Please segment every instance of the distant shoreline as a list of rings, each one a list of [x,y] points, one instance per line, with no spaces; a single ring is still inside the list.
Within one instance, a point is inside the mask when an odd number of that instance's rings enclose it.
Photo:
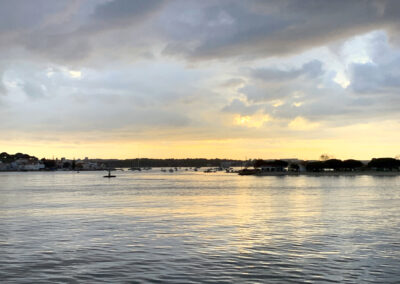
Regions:
[[[363,175],[368,176],[396,176],[400,175],[400,171],[351,171],[347,172],[265,172],[254,174],[254,176],[361,176]]]

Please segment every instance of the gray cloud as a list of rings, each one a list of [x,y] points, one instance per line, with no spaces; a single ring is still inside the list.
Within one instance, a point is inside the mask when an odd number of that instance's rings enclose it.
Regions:
[[[309,78],[317,78],[324,74],[324,71],[322,67],[322,63],[316,59],[305,64],[300,68],[295,69],[295,68],[288,70],[282,70],[269,68],[259,69],[253,69],[251,72],[252,77],[266,81],[276,82],[279,81],[287,81],[296,79],[303,76]]]
[[[323,121],[333,126],[341,126],[368,121],[373,117],[379,119],[399,117],[400,106],[399,87],[400,63],[397,50],[388,48],[388,42],[383,38],[379,36],[373,39],[374,43],[369,51],[375,63],[354,63],[349,67],[351,71],[350,81],[351,85],[345,89],[334,81],[336,74],[326,70],[330,66],[325,66],[320,60],[312,60],[299,67],[282,69],[277,67],[259,68],[252,68],[247,74],[244,86],[238,91],[247,98],[247,104],[235,99],[223,108],[223,111],[246,115],[250,115],[258,111],[270,114],[276,119],[291,120],[298,116],[305,117],[312,121]],[[375,50],[375,45],[386,51],[384,56]]]
[[[300,116],[317,121],[327,121],[333,125],[343,125],[352,121],[390,116],[397,117],[399,112],[400,58],[396,44],[382,35],[387,33],[390,38],[398,36],[400,1],[324,1],[320,0],[254,1],[225,0],[215,1],[176,0],[172,1],[96,1],[61,1],[39,0],[35,1],[3,1],[0,13],[0,64],[4,83],[0,82],[0,94],[8,92],[7,96],[2,96],[2,111],[7,107],[7,115],[2,112],[2,130],[18,129],[22,131],[45,129],[61,131],[109,131],[114,129],[128,131],[181,129],[192,126],[192,137],[201,127],[202,135],[219,137],[227,123],[219,117],[234,113],[248,116],[262,111],[283,122]],[[351,63],[347,71],[351,85],[345,90],[333,81],[336,74],[329,61],[312,48],[332,43],[340,47],[344,39],[382,28],[381,36],[376,37],[367,52],[371,59],[369,63]],[[307,50],[310,55],[282,63],[286,55],[296,55]],[[82,70],[82,78],[70,77],[69,70]],[[242,129],[235,127],[235,134],[239,137]]]
[[[4,33],[8,33],[14,31],[23,31],[27,29],[31,29],[39,26],[43,23],[45,18],[54,13],[63,9],[67,6],[69,1],[58,1],[38,0],[34,2],[29,2],[22,0],[15,0],[11,1],[1,1],[0,18],[0,32]]]
[[[165,33],[170,37],[170,41],[165,50],[165,54],[181,55],[197,59],[225,58],[234,56],[249,58],[282,55],[301,51],[311,47],[322,45],[343,38],[376,29],[398,27],[399,19],[395,12],[400,13],[400,3],[396,1],[364,1],[360,2],[350,1],[308,1],[294,0],[277,2],[273,1],[220,1],[216,3],[212,3],[200,10],[196,20],[186,24],[178,10],[177,16],[172,19],[173,24],[165,25]]]
[[[148,15],[156,10],[162,5],[164,1],[160,0],[149,0],[145,1],[137,0],[114,0],[97,6],[92,17],[96,24],[103,23],[107,25],[113,24],[118,25],[130,24],[130,23],[144,19]]]
[[[355,92],[360,93],[391,93],[400,91],[400,56],[399,58],[394,59],[388,63],[380,64],[371,63],[361,64],[353,64],[351,67],[351,87]]]
[[[184,1],[178,0],[166,2],[161,0],[141,1],[137,0],[91,1],[55,1],[41,0],[31,2],[19,1],[3,1],[0,13],[0,47],[20,47],[39,56],[65,62],[83,60],[94,56],[98,60],[107,60],[108,54],[120,50],[121,46],[126,46],[128,50],[141,49],[136,54],[141,58],[152,49],[162,51],[164,55],[183,57],[190,60],[226,59],[232,57],[250,59],[297,53],[304,50],[377,29],[384,29],[393,34],[397,33],[399,25],[400,3],[394,0],[371,1],[325,1],[321,0],[309,1],[296,0],[284,1],[249,1],[223,0],[216,2]],[[125,51],[118,56],[130,58],[132,55]]]
[[[27,96],[33,99],[37,99],[41,98],[45,96],[45,91],[43,87],[35,82],[25,82],[23,83],[22,84],[22,88]]]
[[[122,0],[108,1],[100,0],[82,1],[78,0],[72,1],[56,1],[40,0],[35,2],[17,1],[4,1],[0,14],[0,50],[18,50],[18,57],[38,58],[37,60],[49,60],[53,62],[72,64],[82,64],[92,57],[96,63],[104,64],[110,59],[110,53],[115,53],[124,58],[130,57],[129,52],[118,53],[119,47],[129,44],[131,53],[145,43],[139,38],[144,38],[151,33],[139,29],[143,21],[144,22],[163,6],[163,1],[130,1]],[[138,54],[142,56],[147,53],[142,48]],[[133,40],[127,41],[127,37]]]
[[[223,112],[234,113],[244,115],[251,115],[262,109],[263,106],[261,105],[248,105],[241,101],[237,99],[234,99],[229,105],[225,106],[222,110]]]
[[[251,82],[240,89],[241,93],[245,94],[248,100],[252,102],[266,102],[278,99],[284,99],[291,95],[294,92],[305,89],[315,89],[322,81],[322,76],[326,73],[321,62],[317,60],[313,60],[302,65],[301,67],[288,69],[270,68],[263,68],[251,69],[249,72],[249,81]]]

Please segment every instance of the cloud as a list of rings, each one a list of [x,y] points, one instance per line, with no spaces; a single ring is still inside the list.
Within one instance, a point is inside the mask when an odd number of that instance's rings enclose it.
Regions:
[[[6,50],[12,48],[19,57],[25,57],[49,60],[53,62],[75,64],[91,60],[104,63],[107,54],[114,52],[125,45],[128,38],[131,53],[116,53],[120,56],[126,58],[131,57],[134,50],[140,49],[137,53],[143,56],[146,52],[137,47],[146,43],[137,39],[142,38],[147,38],[143,35],[151,33],[138,29],[145,22],[163,5],[163,1],[128,1],[124,0],[106,1],[102,0],[86,1],[52,1],[40,0],[34,3],[22,1],[4,1],[0,15],[0,36],[0,49]]]
[[[350,87],[357,93],[392,93],[400,91],[400,55],[387,63],[376,63],[354,64],[351,67],[351,83]]]
[[[297,131],[301,131],[312,130],[318,128],[320,124],[317,122],[312,122],[308,120],[305,118],[299,116],[289,122],[288,127],[291,129]]]
[[[268,114],[267,114],[257,113],[259,114],[252,115],[248,115],[244,116],[240,115],[236,115],[234,119],[235,124],[241,126],[252,128],[259,128],[272,119]]]
[[[262,109],[262,105],[249,105],[238,99],[234,99],[229,105],[225,106],[222,110],[223,112],[234,113],[235,113],[247,116],[247,115],[251,115],[255,113],[260,110],[261,107]]]
[[[69,1],[56,1],[38,0],[33,3],[28,3],[22,0],[15,0],[11,1],[2,1],[1,6],[3,7],[0,11],[0,33],[8,33],[18,31],[23,31],[32,29],[32,28],[40,26],[48,16],[59,11],[63,9],[67,6]]]
[[[283,69],[278,67],[272,68],[254,68],[249,71],[248,83],[239,90],[247,97],[248,102],[270,102],[273,106],[277,101],[281,101],[290,96],[294,97],[296,93],[299,89],[316,89],[323,81],[323,76],[325,73],[322,62],[318,60],[313,60],[303,64],[302,66]]]
[[[396,0],[355,2],[351,1],[307,1],[295,0],[275,2],[271,1],[252,1],[224,0],[216,2],[203,2],[187,0],[164,1],[158,0],[143,1],[135,0],[53,1],[40,0],[32,2],[18,1],[3,1],[0,13],[0,46],[18,48],[23,52],[61,62],[76,62],[92,59],[98,61],[108,59],[110,53],[114,53],[113,57],[132,58],[132,56],[143,58],[157,54],[180,57],[190,61],[215,60],[226,60],[230,58],[253,59],[294,54],[356,35],[383,28],[394,38],[398,35],[399,19],[396,13],[400,11],[400,4]]]
[[[2,133],[20,135],[30,134],[38,136],[48,131],[64,137],[85,135],[91,132],[92,137],[129,137],[132,141],[135,135],[149,141],[164,139],[247,139],[301,137],[305,139],[336,133],[335,129],[349,125],[400,119],[399,81],[400,51],[397,40],[400,14],[398,1],[308,1],[296,0],[274,1],[243,1],[235,0],[207,1],[178,0],[166,1],[107,0],[75,1],[3,1],[0,13],[0,86]]]
[[[137,0],[114,0],[97,6],[92,16],[94,23],[98,24],[102,23],[108,26],[111,25],[117,25],[117,26],[135,23],[144,19],[151,13],[157,10],[161,5],[162,7],[164,1],[160,0],[149,0],[145,1]]]
[[[0,96],[5,95],[7,92],[7,90],[4,84],[3,79],[3,75],[4,71],[1,69],[1,65],[0,68]]]
[[[36,99],[41,98],[45,96],[46,89],[45,89],[44,85],[37,84],[36,82],[28,82],[30,81],[22,83],[22,88],[26,95],[31,98],[34,99]]]
[[[251,71],[253,77],[264,81],[277,82],[288,81],[296,79],[302,77],[314,79],[320,77],[324,73],[321,62],[317,60],[313,60],[304,64],[304,65],[299,68],[295,69],[294,68],[287,70],[282,70],[274,68],[255,69]]]
[[[81,71],[71,70],[69,72],[70,77],[73,78],[81,78],[82,74],[82,73]]]
[[[373,30],[384,29],[395,38],[399,25],[399,20],[396,14],[400,9],[398,1],[365,1],[361,3],[350,1],[308,1],[294,0],[277,2],[271,1],[252,1],[224,0],[216,2],[203,2],[187,0],[164,1],[158,0],[143,1],[135,0],[53,1],[39,0],[34,2],[18,1],[3,1],[0,17],[0,46],[6,51],[9,47],[26,56],[38,56],[52,61],[73,63],[88,62],[97,63],[118,58],[146,58],[154,56],[176,56],[189,61],[226,60],[232,58],[238,58],[250,60],[267,57],[284,56],[297,53]]]
[[[221,87],[228,88],[235,88],[235,89],[240,87],[244,85],[245,81],[244,79],[240,78],[233,78],[226,81],[222,84],[221,83]]]
[[[339,1],[309,1],[294,0],[281,2],[263,1],[221,1],[200,6],[195,18],[189,22],[179,14],[172,19],[170,24],[163,27],[169,41],[164,53],[172,55],[179,55],[198,60],[233,57],[249,58],[266,57],[296,53],[312,47],[319,46],[358,34],[377,29],[387,28],[392,32],[399,24],[399,20],[395,13],[400,11],[400,5],[398,1],[370,1],[356,2],[343,0]],[[192,2],[183,6],[192,6]]]

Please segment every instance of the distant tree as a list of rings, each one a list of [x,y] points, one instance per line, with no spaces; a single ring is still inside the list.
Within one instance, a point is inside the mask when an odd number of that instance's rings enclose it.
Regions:
[[[42,161],[46,169],[51,170],[55,169],[56,168],[56,164],[55,160],[51,160],[43,159],[40,161]]]
[[[364,166],[362,162],[357,160],[352,159],[348,159],[348,160],[343,161],[343,168],[347,170],[349,169],[352,170],[363,167]]]
[[[9,153],[3,152],[0,154],[0,161],[5,162],[9,162],[11,155],[7,154]]]
[[[324,168],[324,163],[320,161],[316,161],[314,162],[308,162],[306,165],[306,170],[308,171],[315,172],[319,172],[323,170]]]
[[[282,167],[284,168],[288,166],[288,162],[281,160],[276,160],[271,164],[277,167]]]
[[[330,159],[323,162],[323,168],[330,169],[332,169],[336,171],[342,169],[343,167],[343,162],[341,160],[337,159]]]
[[[256,159],[258,160],[254,160],[253,165],[254,168],[259,168],[265,166],[277,167],[281,167],[284,168],[288,166],[288,162],[281,160],[266,161],[261,159]]]
[[[393,158],[374,158],[368,163],[368,167],[372,168],[383,169],[393,170],[394,169],[399,169],[400,165],[400,160],[397,160]]]
[[[329,155],[325,153],[326,154],[321,154],[320,159],[322,161],[326,161],[330,159],[332,159],[335,157],[331,155]]]
[[[19,153],[17,153],[14,155],[15,159],[28,159],[31,157],[27,154]]]
[[[13,155],[9,154],[5,152],[1,152],[3,153],[0,153],[0,161],[7,163],[10,163],[16,161],[14,160],[23,159],[27,159],[31,161],[36,161],[39,159],[33,156],[29,156],[31,155],[21,153],[17,153]]]
[[[259,168],[264,165],[265,165],[266,161],[265,161],[261,159],[256,159],[255,161],[254,159],[253,166],[255,168]]]

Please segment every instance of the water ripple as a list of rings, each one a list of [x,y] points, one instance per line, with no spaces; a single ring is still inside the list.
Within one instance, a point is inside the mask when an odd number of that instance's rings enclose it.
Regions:
[[[142,173],[119,173],[116,180],[101,180],[101,174],[92,172],[72,173],[3,173],[0,191],[0,276],[2,283],[234,283],[300,283],[396,283],[400,277],[400,230],[400,207],[399,178],[378,179],[371,177],[288,177],[284,178],[266,177],[262,178],[220,174],[210,175],[186,172],[171,174],[155,170]]]

